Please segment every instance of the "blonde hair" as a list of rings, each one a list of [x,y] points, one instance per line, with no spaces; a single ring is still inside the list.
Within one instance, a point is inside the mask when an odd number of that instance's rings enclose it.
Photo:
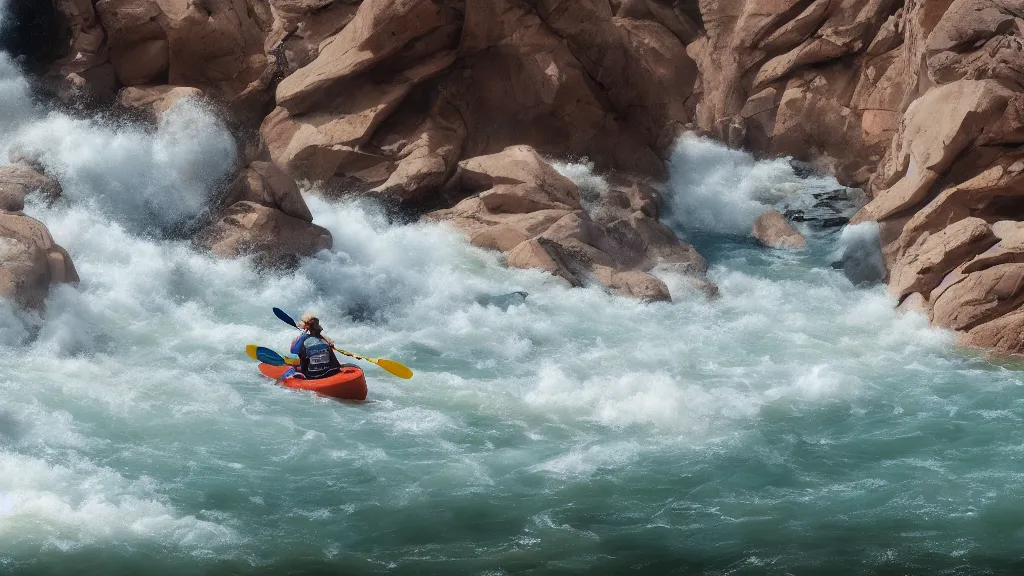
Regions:
[[[309,325],[312,320],[317,319],[316,315],[310,311],[306,311],[302,316],[299,324],[300,328],[305,328]]]

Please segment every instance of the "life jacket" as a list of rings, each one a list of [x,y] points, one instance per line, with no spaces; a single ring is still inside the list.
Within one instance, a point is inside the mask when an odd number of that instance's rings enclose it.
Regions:
[[[341,365],[334,353],[331,345],[322,339],[306,333],[298,345],[298,354],[300,361],[300,370],[307,379],[318,379],[332,376],[340,370]]]

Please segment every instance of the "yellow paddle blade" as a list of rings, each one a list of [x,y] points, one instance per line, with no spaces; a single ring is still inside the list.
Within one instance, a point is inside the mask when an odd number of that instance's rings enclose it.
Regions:
[[[388,372],[400,378],[409,379],[413,377],[413,371],[407,367],[397,362],[386,359],[378,359],[374,360],[370,360]]]
[[[258,360],[257,354],[257,350],[258,346],[250,344],[246,346],[246,353],[251,359]]]

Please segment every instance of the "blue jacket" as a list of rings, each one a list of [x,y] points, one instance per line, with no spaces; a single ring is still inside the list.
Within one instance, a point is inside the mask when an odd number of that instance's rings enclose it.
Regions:
[[[341,364],[334,353],[333,348],[325,339],[314,336],[304,331],[292,342],[291,353],[297,355],[301,361],[298,369],[306,378],[317,379],[332,376],[340,370]]]

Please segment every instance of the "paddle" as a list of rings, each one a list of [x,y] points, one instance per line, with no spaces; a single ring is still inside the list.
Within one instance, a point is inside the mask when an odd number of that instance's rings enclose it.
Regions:
[[[294,358],[287,358],[270,349],[263,347],[259,347],[255,345],[247,345],[246,352],[248,356],[261,362],[273,366],[298,365],[300,361]]]
[[[374,363],[386,371],[400,378],[407,379],[412,378],[413,374],[412,370],[405,366],[397,362],[386,359],[377,359],[369,358],[348,352],[332,346],[335,351],[349,357]],[[302,330],[294,320],[289,315],[279,308],[274,308],[273,311],[276,316],[284,322],[300,330]]]

